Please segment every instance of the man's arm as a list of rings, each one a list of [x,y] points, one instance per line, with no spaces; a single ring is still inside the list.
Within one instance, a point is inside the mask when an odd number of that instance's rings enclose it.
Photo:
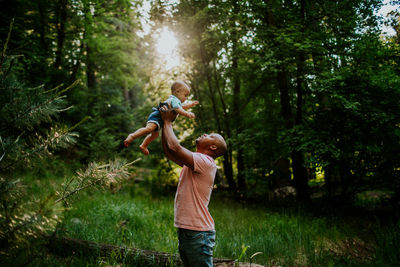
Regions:
[[[168,158],[176,163],[181,166],[185,165],[192,169],[194,168],[193,153],[184,147],[180,145],[178,140],[173,131],[172,125],[172,121],[176,115],[172,111],[168,111],[166,106],[160,109],[164,123],[162,133],[162,142],[164,152]]]
[[[179,165],[179,166],[183,167],[183,163],[177,160],[171,153],[167,145],[167,143],[164,139],[164,131],[162,131],[162,145],[163,151],[167,158],[172,161]]]

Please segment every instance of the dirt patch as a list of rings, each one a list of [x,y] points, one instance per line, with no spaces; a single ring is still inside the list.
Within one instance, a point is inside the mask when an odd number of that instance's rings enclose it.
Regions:
[[[329,240],[325,240],[322,245],[322,250],[332,254],[338,257],[342,257],[346,258],[349,257],[356,261],[360,262],[368,262],[373,260],[373,256],[377,245],[371,243],[367,243],[362,240],[358,238],[347,238],[349,239],[340,240],[336,242]]]

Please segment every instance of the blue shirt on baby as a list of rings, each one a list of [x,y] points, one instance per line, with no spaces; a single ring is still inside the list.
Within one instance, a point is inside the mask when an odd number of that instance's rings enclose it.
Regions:
[[[182,103],[176,96],[172,95],[170,95],[166,102],[170,101],[170,102],[172,109],[176,109],[182,107]]]

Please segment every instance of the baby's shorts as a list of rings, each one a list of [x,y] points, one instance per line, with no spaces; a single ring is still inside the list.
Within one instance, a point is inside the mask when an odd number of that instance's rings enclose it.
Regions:
[[[158,131],[162,129],[163,125],[163,121],[161,116],[161,112],[158,110],[163,106],[168,105],[168,103],[164,102],[160,102],[158,106],[159,107],[153,107],[152,109],[153,111],[149,116],[147,120],[147,123],[151,122],[156,124],[157,125],[157,129],[154,131]]]
[[[157,125],[157,129],[154,131],[159,131],[163,126],[163,121],[161,117],[161,113],[157,108],[153,108],[153,111],[149,116],[147,120],[147,123],[152,122],[150,123],[155,123]]]

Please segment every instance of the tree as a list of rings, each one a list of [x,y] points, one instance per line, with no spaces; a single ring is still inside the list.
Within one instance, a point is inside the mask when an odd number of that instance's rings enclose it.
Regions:
[[[381,5],[379,1],[369,1],[367,5],[362,1],[355,0],[346,2],[326,1],[309,2],[305,1],[227,1],[222,3],[218,1],[182,1],[178,4],[171,5],[173,17],[171,24],[181,36],[183,55],[192,63],[191,76],[196,96],[203,104],[199,125],[202,129],[213,128],[227,134],[233,148],[232,154],[228,154],[223,162],[237,167],[237,181],[230,178],[229,167],[224,168],[231,188],[236,187],[236,182],[243,188],[245,183],[260,184],[273,167],[272,163],[279,157],[286,157],[291,159],[293,175],[293,185],[296,187],[300,201],[309,199],[308,182],[312,169],[322,162],[315,162],[315,151],[302,149],[309,144],[302,138],[313,136],[310,132],[305,133],[302,129],[309,127],[309,123],[320,115],[315,105],[326,109],[333,92],[324,90],[321,83],[328,82],[339,73],[348,72],[348,67],[354,65],[354,51],[363,47],[358,45],[358,40],[376,34],[377,18],[372,12]],[[343,180],[348,180],[345,175],[352,167],[341,164],[338,168],[342,170]],[[328,165],[339,166],[333,157]],[[257,118],[257,114],[263,114],[259,121],[251,118]],[[287,141],[279,143],[278,136]],[[327,168],[327,183],[329,186],[329,172]],[[219,114],[224,114],[224,121],[220,118]],[[241,175],[245,169],[245,178]],[[280,117],[276,116],[280,109]]]
[[[81,152],[80,156],[84,157],[88,160],[98,157],[109,157],[111,150],[115,151],[117,146],[132,127],[130,123],[135,120],[130,109],[136,108],[141,101],[141,91],[146,75],[142,67],[147,59],[137,33],[140,29],[140,25],[137,8],[142,1],[89,1],[85,0],[79,1],[62,0],[49,3],[42,1],[19,0],[5,3],[5,8],[1,10],[2,18],[0,28],[1,37],[7,36],[5,30],[11,18],[15,18],[13,37],[10,41],[9,46],[15,54],[24,55],[22,63],[21,75],[27,76],[25,80],[29,85],[44,84],[47,90],[62,84],[70,84],[80,80],[78,84],[66,93],[71,105],[78,107],[67,112],[64,117],[70,124],[75,124],[88,115],[92,118],[84,127],[81,132],[81,137],[77,144]]]
[[[0,237],[2,246],[8,255],[17,255],[15,251],[22,252],[31,238],[35,238],[39,232],[44,231],[55,226],[57,219],[56,207],[52,205],[52,196],[38,201],[29,200],[25,194],[24,183],[18,176],[21,168],[31,168],[35,166],[42,160],[52,154],[56,149],[63,148],[75,142],[77,134],[70,131],[67,126],[57,122],[56,118],[59,113],[66,109],[65,97],[62,93],[71,88],[46,90],[43,85],[32,88],[28,87],[21,82],[12,70],[13,65],[19,66],[16,56],[6,57],[6,52],[12,26],[11,25],[8,37],[5,42],[1,57],[0,74],[1,102],[0,135],[1,152],[0,163],[1,219]]]
[[[194,134],[200,133],[204,131],[216,131],[223,134],[228,141],[232,136],[232,129],[229,120],[223,119],[229,116],[229,100],[226,99],[224,84],[223,80],[216,65],[219,64],[217,53],[223,45],[220,41],[221,37],[218,32],[218,24],[216,24],[215,30],[212,30],[213,23],[218,23],[217,17],[224,13],[220,12],[228,5],[224,4],[217,6],[206,2],[186,1],[181,1],[173,10],[172,18],[166,18],[166,20],[170,19],[174,29],[181,40],[180,47],[186,60],[191,63],[190,70],[186,73],[191,81],[192,90],[195,98],[199,100],[202,105],[198,111],[199,124]],[[237,186],[234,180],[233,165],[233,149],[230,147],[224,157],[223,163],[225,175],[228,183],[231,190],[236,191]],[[159,5],[165,5],[162,1]]]
[[[77,193],[88,188],[107,184],[110,180],[117,181],[128,176],[127,167],[132,164],[119,160],[104,164],[93,163],[85,170],[80,171],[77,175],[69,179],[65,186],[59,186],[58,190],[39,196],[32,193],[25,179],[26,172],[38,167],[45,161],[53,157],[55,152],[75,143],[78,134],[74,131],[84,120],[72,127],[68,127],[59,121],[59,114],[69,109],[65,100],[65,92],[71,89],[75,83],[64,89],[60,86],[50,90],[46,90],[44,85],[33,87],[27,87],[13,70],[21,64],[16,56],[6,56],[7,46],[9,42],[12,28],[12,23],[0,59],[0,102],[1,106],[0,115],[0,199],[1,203],[0,212],[0,241],[2,252],[1,263],[5,265],[14,264],[27,265],[32,258],[42,251],[41,246],[44,242],[41,235],[54,232],[64,210],[63,205],[68,205],[67,200]]]

